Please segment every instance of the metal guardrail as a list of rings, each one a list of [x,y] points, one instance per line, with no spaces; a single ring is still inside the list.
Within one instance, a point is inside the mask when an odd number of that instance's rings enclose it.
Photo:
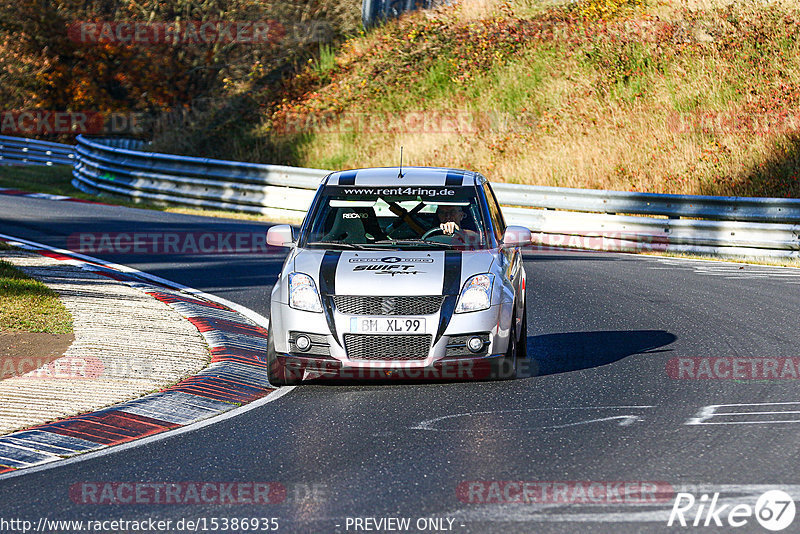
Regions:
[[[534,241],[536,245],[627,252],[657,252],[696,253],[726,256],[800,257],[800,224],[766,223],[739,221],[721,221],[668,218],[659,219],[644,217],[504,207],[503,211],[508,224],[519,224],[530,228],[534,234]]]
[[[786,199],[669,195],[561,188],[495,183],[493,187],[509,223],[523,225],[533,230],[536,244],[603,250],[636,251],[656,250],[727,255],[800,257],[800,199]],[[131,140],[89,139],[78,135],[72,183],[81,190],[91,193],[108,192],[128,197],[263,214],[299,222],[308,208],[320,180],[330,171],[209,159],[147,152],[144,142]]]
[[[537,244],[627,251],[660,250],[755,256],[800,256],[800,200],[784,199],[665,195],[546,187],[496,183],[494,189],[510,223],[523,225],[533,230]],[[79,160],[73,173],[79,187],[131,196],[194,205],[293,217],[299,221],[309,206],[319,182],[330,171],[226,161],[146,152],[108,146],[108,142],[79,137],[76,149]],[[664,219],[631,215],[658,215]]]
[[[493,186],[500,202],[504,204],[529,207],[613,214],[619,213],[645,215],[657,215],[677,218],[684,217],[718,220],[764,222],[800,223],[800,199],[759,198],[755,197],[724,197],[642,193],[601,190],[579,189],[499,183]]]
[[[63,164],[72,165],[75,161],[74,147],[69,145],[18,137],[0,136],[0,165],[45,165],[49,166]]]
[[[73,173],[75,186],[85,191],[93,193],[104,191],[136,198],[179,203],[193,206],[236,210],[263,214],[302,217],[310,204],[319,182],[329,171],[247,163],[146,152],[111,146],[104,140],[88,139],[79,135],[75,149],[78,157]]]
[[[378,25],[389,19],[398,17],[405,12],[413,11],[419,9],[426,9],[450,2],[450,0],[362,0],[362,25],[367,29]]]

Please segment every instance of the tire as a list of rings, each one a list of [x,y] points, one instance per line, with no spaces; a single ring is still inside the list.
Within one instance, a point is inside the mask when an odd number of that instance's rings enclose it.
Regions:
[[[531,367],[532,363],[528,356],[527,345],[527,306],[524,307],[520,330],[519,339],[517,345],[516,366],[517,372],[516,374],[518,378],[526,378],[532,376],[533,373]]]
[[[266,361],[267,359],[267,373],[270,384],[277,387],[294,385],[300,382],[300,377],[288,370],[284,364],[277,355],[274,345],[272,330],[270,329],[268,333]]]
[[[491,376],[492,380],[511,380],[516,379],[518,375],[519,359],[519,350],[517,338],[516,323],[515,315],[513,314],[511,324],[512,331],[511,333],[507,350],[503,357],[497,359],[493,363],[491,369]]]

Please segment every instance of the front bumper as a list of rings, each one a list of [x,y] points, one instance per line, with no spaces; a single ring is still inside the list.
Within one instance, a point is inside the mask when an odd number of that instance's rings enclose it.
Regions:
[[[300,379],[309,378],[318,378],[348,380],[379,380],[386,379],[397,380],[401,379],[414,380],[478,380],[491,379],[498,374],[498,364],[505,363],[500,355],[489,355],[477,358],[439,360],[428,367],[410,366],[406,365],[407,362],[394,361],[387,365],[365,367],[345,365],[340,360],[330,359],[308,358],[277,354],[287,373]]]
[[[344,314],[334,311],[331,317],[335,332],[331,328],[325,314],[295,310],[286,304],[273,301],[271,308],[271,327],[277,354],[288,362],[296,361],[303,365],[327,368],[362,370],[433,369],[438,365],[450,362],[445,368],[453,367],[458,368],[474,367],[477,361],[493,359],[506,352],[511,328],[512,302],[503,302],[482,311],[459,314],[452,314],[443,333],[437,337],[442,311],[424,316],[426,327],[423,335],[429,336],[429,341],[410,358],[394,359],[377,354],[366,356],[371,359],[364,359],[348,353],[345,335],[351,335],[351,319],[361,316]],[[466,349],[456,349],[454,345],[463,345],[465,339],[475,334],[485,339],[484,349],[476,354],[471,353]],[[381,343],[406,344],[413,342],[411,334],[357,334],[362,337],[369,336],[383,337]],[[306,351],[300,351],[294,341],[299,333],[306,334],[312,339],[312,348]]]

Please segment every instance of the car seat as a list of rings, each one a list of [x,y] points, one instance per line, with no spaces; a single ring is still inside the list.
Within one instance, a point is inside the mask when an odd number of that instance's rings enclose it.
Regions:
[[[353,244],[364,243],[372,240],[385,239],[385,235],[378,225],[377,219],[373,208],[369,207],[355,207],[351,208],[341,208],[337,210],[332,228],[322,239],[324,241],[341,242]]]

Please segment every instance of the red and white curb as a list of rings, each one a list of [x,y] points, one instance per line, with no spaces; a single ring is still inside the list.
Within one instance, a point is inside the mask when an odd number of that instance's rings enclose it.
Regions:
[[[198,328],[210,347],[211,364],[201,371],[164,390],[101,410],[30,428],[0,437],[0,478],[16,475],[22,470],[53,464],[63,465],[65,458],[92,451],[101,451],[113,446],[149,442],[152,437],[190,430],[193,426],[211,424],[212,419],[242,411],[243,405],[260,405],[283,395],[293,388],[282,388],[278,391],[268,383],[265,360],[268,320],[259,314],[227,300],[121,265],[7,235],[0,234],[0,240],[27,250],[76,265],[85,270],[123,282],[166,303]]]

